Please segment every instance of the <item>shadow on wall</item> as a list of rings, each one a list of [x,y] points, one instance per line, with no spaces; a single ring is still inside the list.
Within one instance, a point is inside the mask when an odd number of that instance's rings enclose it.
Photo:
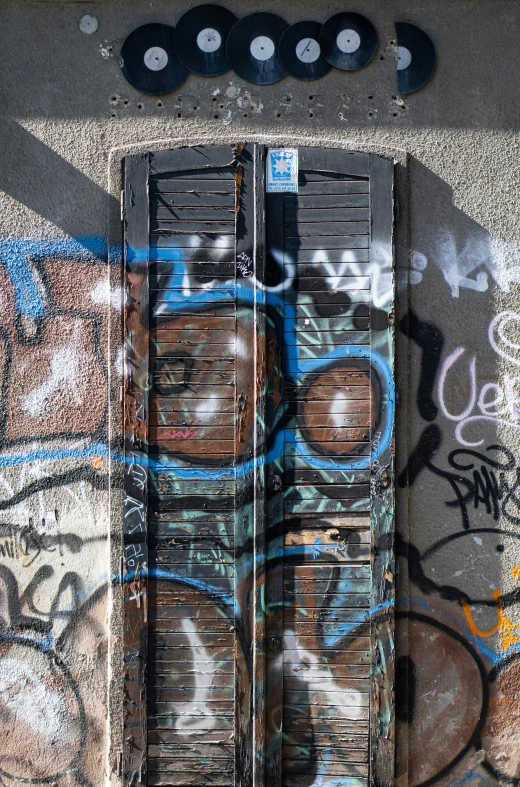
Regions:
[[[512,296],[520,279],[520,244],[491,237],[484,229],[453,205],[451,188],[421,164],[411,160],[411,242],[409,267],[397,275],[400,288],[397,351],[398,387],[407,389],[408,412],[397,412],[398,550],[401,565],[397,661],[398,777],[412,787],[513,781],[520,777],[517,693],[520,676],[520,526],[519,413],[520,319]],[[498,309],[496,302],[507,303],[509,291],[512,306]]]
[[[0,173],[0,189],[22,205],[34,212],[72,238],[104,235],[109,211],[119,211],[119,206],[113,196],[48,146],[45,142],[34,135],[13,119],[4,117],[0,122],[0,133],[4,139],[11,141],[9,155],[4,159]]]

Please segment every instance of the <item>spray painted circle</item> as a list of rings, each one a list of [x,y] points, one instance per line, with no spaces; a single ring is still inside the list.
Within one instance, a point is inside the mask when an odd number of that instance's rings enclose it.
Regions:
[[[3,744],[0,756],[0,775],[20,783],[42,784],[56,781],[65,773],[76,769],[85,749],[86,738],[86,719],[84,707],[75,683],[68,669],[54,652],[45,648],[42,644],[21,637],[2,634],[0,638],[0,727]],[[25,744],[20,747],[20,740]]]

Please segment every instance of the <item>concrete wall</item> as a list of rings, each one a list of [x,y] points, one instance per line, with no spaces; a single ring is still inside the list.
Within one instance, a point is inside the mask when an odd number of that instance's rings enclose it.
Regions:
[[[520,576],[518,441],[520,362],[518,171],[517,44],[520,3],[494,0],[415,2],[370,0],[355,7],[374,21],[381,45],[373,62],[360,73],[332,72],[320,82],[305,84],[290,78],[270,87],[249,86],[232,73],[209,81],[191,75],[178,91],[159,99],[140,95],[124,81],[117,58],[126,34],[147,21],[174,23],[193,2],[3,2],[0,41],[2,92],[0,195],[0,360],[3,370],[1,398],[5,413],[0,454],[0,727],[4,743],[0,757],[0,780],[7,785],[44,782],[62,785],[100,785],[111,779],[117,784],[118,752],[121,748],[120,595],[117,585],[121,523],[120,468],[108,455],[119,450],[121,427],[121,274],[119,204],[121,158],[125,151],[194,143],[252,139],[370,150],[396,156],[401,219],[397,227],[397,433],[399,590],[397,777],[400,785],[488,783],[520,776],[519,694]],[[402,100],[396,96],[394,20],[414,21],[431,35],[439,55],[436,75],[423,90]],[[317,4],[265,0],[260,9],[281,12],[289,22],[311,17],[322,21],[345,7],[336,0]],[[87,12],[99,18],[99,30],[90,36],[79,31],[78,21]],[[226,0],[238,16],[259,8],[256,3]]]

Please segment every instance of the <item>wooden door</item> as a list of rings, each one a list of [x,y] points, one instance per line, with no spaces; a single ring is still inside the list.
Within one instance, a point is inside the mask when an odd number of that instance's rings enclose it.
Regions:
[[[336,150],[301,149],[298,194],[265,194],[265,149],[260,146],[183,148],[127,158],[125,203],[127,279],[125,417],[125,783],[157,785],[285,785],[391,783],[393,771],[392,631],[393,571],[392,441],[393,437],[392,310],[392,164],[382,158]]]

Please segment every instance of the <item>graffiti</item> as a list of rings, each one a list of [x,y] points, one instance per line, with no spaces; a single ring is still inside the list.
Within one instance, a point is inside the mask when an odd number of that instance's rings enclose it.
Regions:
[[[501,384],[497,382],[486,382],[477,392],[476,356],[472,357],[468,364],[467,385],[462,387],[458,381],[453,379],[453,369],[458,360],[462,358],[465,352],[465,348],[457,347],[443,362],[440,373],[437,391],[440,409],[444,418],[458,423],[455,432],[456,439],[463,445],[470,447],[481,446],[484,440],[468,441],[464,436],[470,425],[477,425],[486,422],[505,425],[516,429],[520,427],[518,407],[518,394],[516,388],[520,379],[518,375],[504,373]],[[517,324],[520,319],[520,315],[513,312],[504,312],[499,314],[491,321],[488,332],[489,342],[494,351],[511,365],[516,366],[520,364],[519,359],[511,352],[519,347],[503,334],[510,324]],[[458,413],[451,412],[446,405],[446,390],[449,381],[453,390],[455,385],[468,393],[464,409]]]
[[[417,394],[417,405],[420,416],[427,421],[434,421],[439,410],[433,399],[434,381],[438,370],[444,344],[444,339],[441,331],[433,323],[422,322],[413,311],[409,310],[408,314],[401,322],[401,330],[420,347],[422,351],[420,373],[420,379]]]
[[[107,242],[102,238],[30,240],[0,239],[0,277],[2,296],[0,327],[0,363],[2,371],[0,391],[0,612],[0,725],[4,743],[0,760],[0,780],[5,787],[22,783],[65,784],[86,787],[97,783],[103,770],[106,714],[107,566],[103,557],[108,539],[106,525],[109,444],[108,437],[108,308],[119,308],[120,293],[107,291]]]
[[[237,255],[237,269],[244,278],[249,277],[253,275],[253,262],[249,256],[244,252],[240,253],[242,254]]]
[[[137,240],[127,252],[128,305],[126,363],[133,377],[125,392],[128,417],[126,456],[146,450],[149,486],[148,506],[142,498],[146,483],[127,472],[125,491],[125,562],[129,624],[137,633],[144,622],[137,608],[147,576],[150,659],[146,708],[138,707],[140,676],[129,656],[140,648],[137,637],[129,633],[126,649],[128,700],[124,708],[129,731],[140,727],[140,714],[148,714],[148,772],[153,782],[175,768],[176,775],[199,771],[195,742],[205,746],[204,775],[231,782],[238,767],[245,782],[251,778],[252,714],[265,703],[266,774],[281,762],[289,786],[368,778],[371,576],[370,488],[378,500],[388,497],[387,526],[391,526],[391,446],[395,401],[389,313],[393,299],[393,267],[390,238],[374,233],[372,252],[368,252],[369,179],[339,179],[339,221],[356,221],[344,230],[361,232],[344,249],[336,236],[325,247],[313,223],[308,239],[300,241],[294,228],[301,221],[297,202],[307,190],[328,208],[328,193],[320,194],[321,181],[303,173],[299,197],[274,196],[281,204],[267,203],[265,271],[253,249],[254,230],[247,201],[253,197],[251,160],[246,147],[237,183],[231,167],[216,169],[202,186],[195,174],[188,190],[201,212],[189,214],[173,238],[168,226],[177,194],[176,175],[149,179],[151,231],[149,242],[150,339],[148,364],[135,328],[141,286],[147,286]],[[255,627],[266,626],[264,678],[253,664]],[[266,497],[265,548],[254,526],[262,488]],[[127,751],[124,771],[130,781],[144,764],[138,750]],[[381,562],[390,560],[391,540],[377,537]],[[149,415],[146,439],[136,415],[143,400]],[[271,238],[271,228],[286,211],[278,237]],[[150,387],[146,391],[140,363],[150,369]],[[393,723],[390,713],[380,719],[384,729]],[[150,535],[145,545],[143,536],[145,515]],[[164,663],[174,663],[172,676],[166,675]],[[390,597],[379,606],[392,609]],[[384,653],[390,638],[382,634]]]
[[[434,254],[434,259],[450,289],[453,298],[459,298],[461,288],[478,292],[486,292],[490,285],[490,279],[504,291],[508,292],[511,284],[520,281],[520,269],[518,265],[518,243],[495,238],[478,236],[468,237],[461,249],[452,233],[446,231],[440,235]]]

